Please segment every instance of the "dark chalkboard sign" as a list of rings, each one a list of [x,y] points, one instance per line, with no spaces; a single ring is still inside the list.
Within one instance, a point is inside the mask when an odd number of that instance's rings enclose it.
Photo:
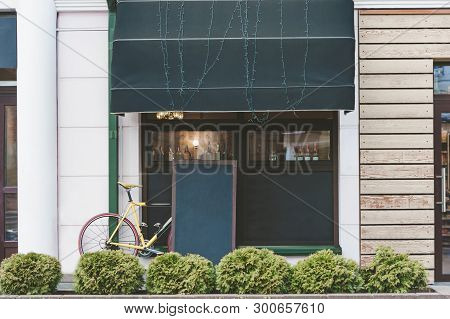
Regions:
[[[216,263],[225,255],[235,248],[235,219],[236,161],[198,161],[194,162],[174,162],[173,171],[172,200],[172,214],[173,250],[182,254],[193,253],[203,256]]]

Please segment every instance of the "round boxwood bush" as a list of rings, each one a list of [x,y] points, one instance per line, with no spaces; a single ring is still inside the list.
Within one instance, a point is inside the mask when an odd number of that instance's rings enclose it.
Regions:
[[[221,293],[242,294],[272,294],[287,293],[289,290],[289,284],[291,277],[291,267],[283,257],[274,254],[273,252],[266,249],[259,249],[248,247],[246,248],[237,249],[223,257],[216,269],[217,281],[217,288]]]
[[[34,295],[49,294],[55,292],[57,285],[62,277],[60,262],[55,258],[47,255],[35,253],[29,253],[27,254],[16,254],[2,261],[0,268],[0,290],[3,294],[16,295]]]
[[[361,290],[363,282],[357,263],[341,256],[335,254],[330,250],[323,250],[315,253],[304,260],[298,262],[293,271],[292,280],[292,293],[316,294],[333,293],[353,293]]]
[[[168,253],[157,257],[149,265],[147,272],[146,286],[148,293],[153,294],[205,294],[213,292],[215,288],[215,271],[212,262],[201,256],[190,254],[186,256],[182,256],[177,253]]]
[[[363,268],[362,272],[365,284],[364,286],[366,291],[372,293],[403,293],[425,289],[427,285],[427,277],[424,267],[418,262],[410,259],[408,255],[395,253],[392,248],[386,247],[378,247],[373,261],[367,267]]]
[[[144,282],[143,276],[146,270],[140,265],[137,257],[126,254],[120,251],[110,251],[106,250],[93,253],[87,253],[82,255],[74,274],[74,289],[77,294],[98,295],[125,294],[129,294],[137,292],[143,286]]]

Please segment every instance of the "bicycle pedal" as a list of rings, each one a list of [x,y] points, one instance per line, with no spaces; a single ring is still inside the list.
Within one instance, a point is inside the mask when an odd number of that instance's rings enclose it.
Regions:
[[[164,254],[164,253],[155,249],[149,248],[147,248],[147,252],[148,251],[152,253],[157,255],[161,255]]]
[[[141,223],[140,226],[141,227],[147,227],[149,226],[145,223]]]

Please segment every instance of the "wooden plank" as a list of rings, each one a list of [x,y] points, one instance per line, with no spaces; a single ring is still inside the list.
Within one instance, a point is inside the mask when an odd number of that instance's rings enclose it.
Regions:
[[[361,240],[361,254],[374,254],[377,247],[382,246],[388,246],[394,249],[397,253],[418,254],[434,254],[434,240]]]
[[[372,74],[370,75],[360,75],[360,88],[387,88],[385,89],[393,88],[391,89],[400,88],[433,88],[433,74],[410,74],[406,75],[390,74],[386,75],[382,74]]]
[[[391,239],[434,239],[434,225],[391,225],[387,226],[361,226],[361,239],[384,239],[382,240]]]
[[[407,58],[445,58],[450,56],[450,44],[376,44],[362,44],[359,46],[360,52],[360,59],[380,59],[384,58],[389,59],[398,58],[396,59]]]
[[[434,210],[371,210],[367,211],[363,210],[361,213],[361,225],[370,225],[393,224],[434,224]]]
[[[415,103],[413,104],[422,103],[433,103],[433,89],[375,89],[371,90],[365,89],[360,89],[360,103],[375,103],[373,104],[382,103]]]
[[[363,10],[359,10],[361,16],[362,15],[433,15],[450,14],[450,9],[361,9]]]
[[[405,119],[397,120],[393,119],[385,120],[360,120],[360,133],[364,134],[371,133],[433,133],[433,119]]]
[[[423,265],[426,269],[434,269],[435,265],[434,259],[435,259],[434,255],[409,255],[410,259],[417,261]],[[362,255],[361,258],[361,266],[365,267],[365,266],[369,265],[372,261],[374,257],[374,255]]]
[[[360,173],[361,179],[420,179],[425,178],[434,179],[434,165],[426,165],[428,164],[418,165],[413,164],[411,165],[360,165]],[[408,182],[413,183],[413,180]]]
[[[404,43],[450,43],[450,29],[368,29],[366,30],[360,30],[359,35],[359,43],[369,44],[368,43],[376,44],[381,43],[385,44]]]
[[[361,180],[360,185],[360,193],[363,194],[434,194],[434,180]]]
[[[417,15],[406,14],[402,15],[360,15],[359,21],[359,25],[360,29],[373,28],[377,29],[386,28],[403,28],[408,29],[415,28],[419,29],[424,28],[450,28],[450,15],[433,15],[425,14]]]
[[[400,118],[404,119],[411,118],[433,118],[433,104],[390,104],[382,105],[364,104],[360,104],[360,117],[364,119],[365,118]]]
[[[372,209],[376,210],[399,209],[434,209],[434,195],[360,195],[360,205],[362,210],[366,210]]]
[[[434,161],[434,157],[433,150],[360,150],[360,160],[361,164],[392,164],[433,163]]]
[[[406,59],[404,60],[360,60],[359,62],[360,74],[398,74],[421,73],[426,73],[433,74],[433,59]]]
[[[360,135],[360,145],[361,149],[414,149],[433,148],[433,134],[411,134],[407,135],[405,134],[403,135]]]

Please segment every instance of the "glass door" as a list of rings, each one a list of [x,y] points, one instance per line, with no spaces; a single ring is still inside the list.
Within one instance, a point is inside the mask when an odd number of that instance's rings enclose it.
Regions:
[[[17,252],[18,232],[17,192],[17,117],[16,98],[15,94],[0,94],[0,181],[0,260],[9,256]]]
[[[435,281],[450,281],[450,203],[449,199],[450,181],[449,175],[450,167],[450,96],[439,96],[435,95],[435,186],[435,200],[436,204],[435,209],[435,232],[436,238],[435,242],[436,266]]]

